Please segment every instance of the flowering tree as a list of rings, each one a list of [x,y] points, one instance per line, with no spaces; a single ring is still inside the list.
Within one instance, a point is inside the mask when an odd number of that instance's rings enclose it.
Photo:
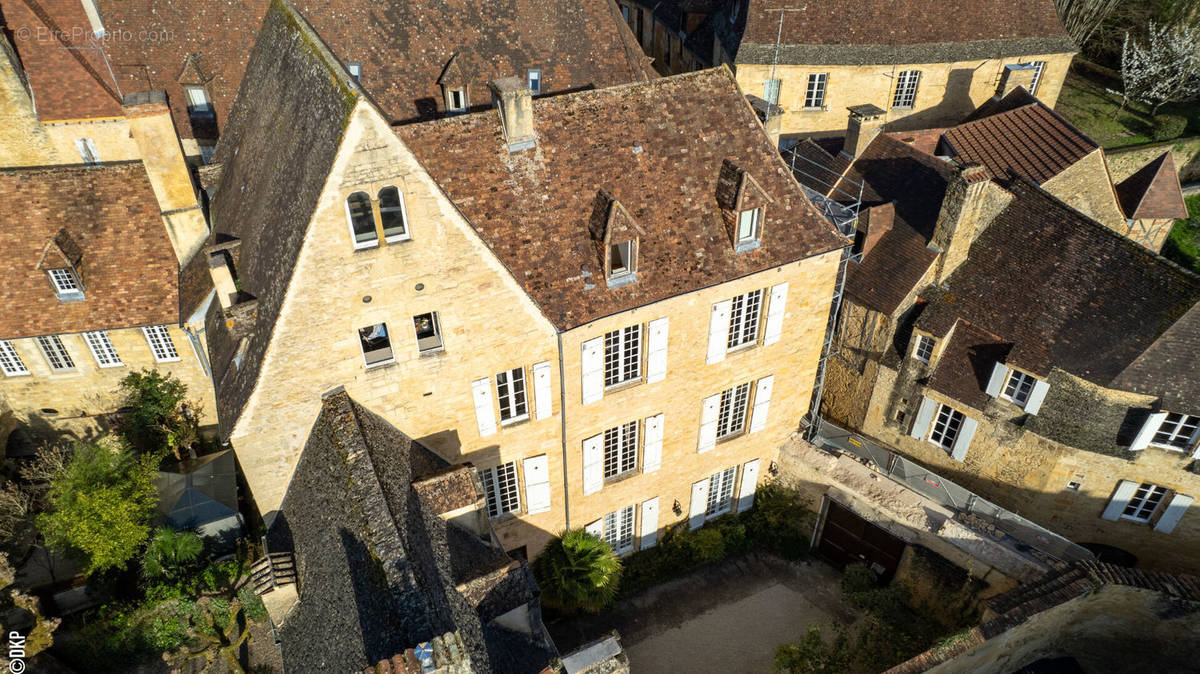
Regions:
[[[1127,34],[1122,52],[1121,72],[1124,86],[1122,104],[1118,112],[1124,109],[1131,99],[1151,106],[1151,115],[1155,116],[1162,105],[1171,102],[1184,102],[1200,98],[1200,25],[1179,25],[1173,28],[1150,22],[1144,45]]]

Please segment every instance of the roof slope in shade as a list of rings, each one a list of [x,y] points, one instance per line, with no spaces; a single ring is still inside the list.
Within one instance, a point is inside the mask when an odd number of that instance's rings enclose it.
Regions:
[[[950,338],[936,363],[936,367],[929,380],[930,388],[977,409],[983,409],[989,400],[986,389],[994,364],[1005,359],[1011,345],[996,336],[961,319],[955,326]]]
[[[843,247],[847,243],[808,202],[726,68],[721,68],[606,89],[533,101],[537,147],[509,154],[496,111],[400,127],[395,130],[558,329],[569,329],[595,319]],[[727,159],[746,172],[769,194],[760,249],[736,255],[717,198],[718,180]],[[592,233],[607,211],[601,190],[619,202],[643,231],[638,244],[636,282],[614,289],[607,288],[598,245]]]
[[[1188,217],[1187,207],[1182,192],[1178,176],[1171,153],[1167,151],[1115,186],[1123,212],[1127,218],[1138,219],[1182,219]]]
[[[1002,177],[1013,173],[1042,184],[1100,147],[1096,143],[1071,124],[1039,102],[1035,102],[968,122],[947,130],[943,137],[951,146],[958,160],[963,163],[975,163],[985,166],[995,176]]]
[[[1146,350],[1113,380],[1113,387],[1160,397],[1163,408],[1170,411],[1200,415],[1200,344],[1200,304],[1196,304],[1167,330]]]

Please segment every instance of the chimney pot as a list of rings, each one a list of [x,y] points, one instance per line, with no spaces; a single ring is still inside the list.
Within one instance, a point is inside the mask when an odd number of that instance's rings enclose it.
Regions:
[[[847,133],[842,152],[855,158],[859,156],[882,129],[884,123],[885,111],[871,103],[849,107],[850,116],[848,122]]]
[[[509,152],[515,152],[533,147],[536,143],[536,136],[534,132],[532,102],[532,92],[523,79],[513,76],[494,80],[489,85],[500,114],[501,121]]]

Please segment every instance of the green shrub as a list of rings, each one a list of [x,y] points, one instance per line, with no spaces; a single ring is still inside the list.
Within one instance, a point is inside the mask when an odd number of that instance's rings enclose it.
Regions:
[[[878,576],[867,564],[857,563],[846,566],[840,585],[843,595],[848,598],[854,595],[878,588]]]
[[[799,559],[805,556],[809,550],[810,537],[816,515],[805,507],[794,490],[772,484],[760,486],[756,493],[754,509],[742,515],[750,547],[761,548],[788,559]]]
[[[711,528],[706,527],[699,530],[689,537],[688,543],[691,550],[693,561],[700,563],[706,563],[720,560],[725,557],[725,547],[722,532],[715,527]]]
[[[1174,139],[1183,135],[1189,120],[1185,117],[1177,115],[1161,114],[1154,118],[1152,122],[1152,136],[1155,140],[1162,141]]]
[[[795,644],[781,644],[776,647],[774,662],[777,671],[793,674],[839,674],[845,671],[849,664],[850,653],[845,635],[839,631],[833,644],[827,646],[822,639],[820,629],[816,627],[810,627],[805,637]]]

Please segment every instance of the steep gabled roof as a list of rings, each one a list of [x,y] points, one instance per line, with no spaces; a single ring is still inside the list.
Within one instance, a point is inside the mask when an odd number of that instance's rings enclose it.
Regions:
[[[944,346],[933,373],[929,379],[929,387],[977,409],[983,409],[990,399],[985,390],[995,362],[1004,360],[1012,345],[991,333],[960,319],[953,328],[949,342]]]
[[[1200,303],[1194,306],[1160,336],[1155,342],[1114,379],[1113,386],[1118,389],[1159,396],[1164,409],[1176,412],[1200,414]]]
[[[1167,151],[1115,186],[1123,212],[1127,218],[1138,219],[1182,219],[1188,217],[1187,207],[1181,189],[1178,176],[1171,153]]]

